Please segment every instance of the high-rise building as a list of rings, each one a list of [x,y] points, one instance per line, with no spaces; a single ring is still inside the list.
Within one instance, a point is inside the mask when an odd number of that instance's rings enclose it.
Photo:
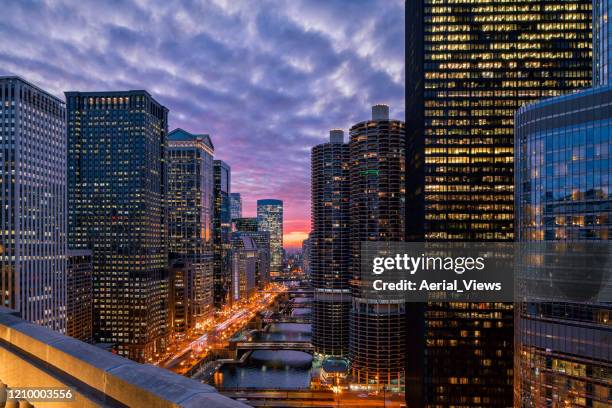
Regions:
[[[270,234],[270,254],[271,258],[270,267],[270,276],[278,276],[282,270],[283,264],[283,201],[274,199],[257,200],[257,209],[258,231],[268,231]]]
[[[68,250],[67,255],[68,260],[67,273],[67,315],[66,334],[72,337],[85,342],[93,342],[93,279],[92,252],[89,250]]]
[[[168,185],[166,197],[168,217],[168,244],[170,253],[190,266],[185,284],[187,298],[185,303],[189,309],[187,314],[189,318],[186,322],[186,329],[190,331],[213,314],[213,263],[212,240],[213,190],[213,159],[214,147],[208,134],[192,134],[181,129],[176,129],[168,134],[167,161]]]
[[[358,383],[377,387],[384,384],[399,387],[403,384],[406,353],[405,344],[406,331],[405,306],[404,302],[384,301],[370,298],[360,290],[358,280],[361,267],[361,243],[365,241],[404,241],[405,233],[404,221],[405,213],[405,122],[389,119],[389,106],[376,104],[372,109],[372,118],[353,125],[350,129],[349,154],[350,210],[351,276],[357,281],[353,288],[350,330],[349,354],[353,376]]]
[[[194,276],[196,275],[196,265],[191,262],[192,257],[177,257],[173,254],[170,254],[168,269],[169,280],[168,309],[168,315],[169,333],[173,336],[186,336],[196,325],[197,321],[193,304],[196,298],[196,288]]]
[[[306,276],[306,277],[310,278],[311,268],[311,247],[312,249],[311,242],[312,244],[310,233],[308,238],[302,241],[302,264],[303,272]]]
[[[256,287],[263,288],[270,280],[270,235],[268,231],[238,230],[232,235],[237,236],[242,236],[251,238],[254,242],[257,248],[257,254],[256,283]]]
[[[214,271],[214,287],[213,294],[215,307],[220,308],[230,299],[231,281],[231,268],[229,256],[229,252],[231,248],[231,214],[230,201],[231,169],[229,165],[220,160],[214,160],[213,197],[214,202],[213,219],[213,249]]]
[[[312,188],[311,209],[310,260],[311,280],[314,291],[312,325],[312,341],[317,353],[327,356],[347,356],[349,344],[349,317],[351,306],[351,290],[349,282],[351,278],[350,265],[351,254],[349,216],[350,203],[349,198],[350,189],[349,176],[349,145],[344,142],[344,131],[331,129],[329,142],[314,146],[311,153],[311,182]]]
[[[407,212],[412,215],[408,225],[409,237],[437,240],[513,240],[513,204],[513,139],[514,113],[522,104],[589,86],[591,82],[591,0],[553,0],[545,2],[529,2],[520,7],[493,0],[487,1],[459,0],[455,1],[415,0],[407,3],[407,117],[409,148]]]
[[[239,218],[232,220],[234,221],[235,229],[238,231],[247,231],[254,232],[258,231],[258,222],[256,217],[242,217],[244,218]]]
[[[231,293],[232,301],[246,300],[254,293],[256,286],[257,252],[257,246],[252,238],[242,234],[237,233],[232,236],[231,261],[231,271],[232,275],[231,284]]]
[[[451,241],[508,241],[514,239],[513,221],[514,217],[514,113],[523,104],[588,86],[591,78],[591,0],[558,0],[525,2],[519,5],[493,0],[459,0],[455,1],[415,0],[406,3],[407,131],[407,184],[406,231],[408,240]],[[512,406],[513,358],[513,313],[511,304],[480,303],[432,304],[426,306],[411,304],[407,314],[411,328],[408,346],[417,356],[408,360],[406,393],[410,406],[462,405],[479,406]]]
[[[241,194],[239,193],[231,193],[230,196],[230,215],[232,220],[237,219],[242,217],[242,203]]]
[[[516,238],[528,249],[540,254],[539,241],[567,241],[573,245],[612,240],[612,87],[608,73],[610,62],[609,51],[612,23],[607,16],[612,5],[609,0],[595,0],[593,18],[594,79],[595,88],[521,107],[515,116],[516,178]],[[514,407],[572,406],[577,407],[607,407],[612,397],[612,354],[609,340],[612,336],[612,304],[599,301],[577,301],[568,296],[566,291],[558,290],[555,298],[532,298],[516,306],[515,342],[516,346]],[[579,278],[592,274],[587,279],[595,283],[596,275],[591,269]],[[558,272],[549,262],[552,271],[546,275],[559,280]]]
[[[147,361],[166,348],[167,314],[167,260],[165,199],[166,185],[166,170],[165,155],[168,110],[160,104],[145,90],[111,92],[66,92],[68,129],[68,241],[70,249],[91,249],[94,283],[94,341],[115,344],[118,353],[136,361]]]
[[[22,318],[63,333],[66,329],[66,227],[66,184],[65,105],[61,100],[18,77],[0,77],[0,202],[3,210],[0,219],[2,239],[0,250],[0,305],[17,310]]]
[[[516,157],[517,163],[516,186],[516,223],[517,239],[522,242],[545,241],[559,241],[580,242],[612,239],[612,85],[603,85],[593,89],[536,103],[521,108],[516,115]],[[571,302],[559,291],[559,299],[534,300],[516,305],[515,407],[545,407],[550,406],[601,407],[608,406],[612,397],[612,358],[610,342],[612,335],[612,304],[597,302]]]
[[[597,86],[606,84],[610,84],[610,71],[612,68],[612,54],[610,49],[612,41],[612,33],[610,30],[610,14],[612,11],[612,2],[605,0],[593,0],[593,85]]]

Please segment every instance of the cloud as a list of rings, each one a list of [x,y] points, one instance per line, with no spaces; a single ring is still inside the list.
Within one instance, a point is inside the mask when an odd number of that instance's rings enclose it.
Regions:
[[[329,128],[345,128],[369,117],[370,104],[381,102],[390,103],[394,117],[404,118],[404,0],[398,0],[194,0],[175,2],[138,0],[128,1],[40,1],[4,0],[2,6],[4,18],[0,23],[0,74],[17,74],[61,97],[66,90],[146,89],[170,110],[170,128],[179,126],[194,132],[211,134],[216,148],[216,156],[232,166],[232,191],[242,192],[246,214],[254,214],[256,199],[279,198],[285,202],[285,232],[292,242],[309,230],[310,188],[310,147],[326,141]]]

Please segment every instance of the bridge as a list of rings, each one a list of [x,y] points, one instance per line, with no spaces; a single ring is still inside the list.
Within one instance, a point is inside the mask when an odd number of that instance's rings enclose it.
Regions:
[[[295,323],[306,324],[311,323],[311,317],[308,315],[305,315],[301,316],[283,316],[279,318],[263,318],[263,322],[267,324],[272,323]]]
[[[295,341],[291,342],[279,341],[240,341],[235,343],[237,351],[258,350],[292,350],[308,352],[314,352],[314,348],[311,342],[307,341]]]

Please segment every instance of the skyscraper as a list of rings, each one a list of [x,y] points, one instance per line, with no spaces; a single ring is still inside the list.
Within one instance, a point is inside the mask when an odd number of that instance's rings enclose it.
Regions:
[[[593,3],[594,36],[593,40],[595,88],[521,107],[515,116],[516,176],[516,237],[527,248],[539,252],[537,241],[565,241],[575,245],[612,240],[612,86],[609,82],[609,51],[612,23],[608,16],[611,4],[608,0],[597,0]],[[559,289],[555,298],[532,298],[516,305],[515,345],[516,343],[514,407],[574,406],[579,407],[607,407],[612,397],[612,354],[609,340],[612,336],[612,304],[600,301],[576,301]],[[590,270],[578,277],[596,285],[596,274]],[[548,275],[558,280],[558,270],[553,269]]]
[[[331,129],[329,142],[314,146],[311,153],[311,182],[312,186],[311,205],[311,214],[312,226],[310,238],[310,258],[311,280],[314,291],[312,329],[312,341],[317,353],[330,356],[347,356],[349,343],[349,317],[351,306],[351,291],[349,283],[351,276],[349,268],[351,256],[349,217],[350,204],[349,199],[350,186],[349,179],[349,145],[344,142],[344,131]]]
[[[271,276],[277,276],[282,271],[283,263],[283,201],[274,199],[257,200],[257,210],[258,230],[263,231],[268,231],[270,234],[270,253],[271,257],[270,268],[270,272]]]
[[[243,217],[242,216],[242,201],[240,193],[231,193],[230,196],[230,212],[231,218],[232,220]]]
[[[136,361],[146,361],[165,349],[167,322],[167,259],[165,206],[166,178],[165,152],[168,110],[160,104],[145,90],[111,92],[66,92],[68,128],[68,242],[71,249],[91,249],[94,280],[94,337],[97,342],[117,344],[118,353]]]
[[[213,191],[214,208],[213,215],[213,248],[214,270],[214,303],[215,307],[220,308],[229,300],[231,286],[231,267],[229,257],[229,252],[231,248],[231,216],[230,199],[231,177],[231,169],[229,165],[220,160],[214,160],[213,164],[214,168]]]
[[[407,2],[406,12],[407,108],[407,186],[406,231],[408,240],[455,241],[506,241],[514,239],[514,144],[514,114],[521,105],[544,97],[553,96],[588,86],[591,78],[590,45],[591,0],[528,2],[519,5],[492,0],[462,0],[452,1],[416,0]],[[416,357],[408,360],[407,398],[413,406],[457,405],[484,406],[510,406],[512,402],[513,360],[513,313],[511,304],[479,303],[433,304],[426,306],[412,304],[407,313],[412,329],[408,342]]]
[[[612,2],[604,0],[593,0],[593,7],[593,85],[597,86],[606,84],[610,84],[610,70],[612,67],[612,54],[610,48],[612,33],[610,30],[610,13],[612,10]]]
[[[513,139],[514,113],[522,104],[589,86],[591,81],[591,0],[554,0],[543,2],[529,2],[520,7],[493,0],[487,1],[460,0],[454,1],[416,0],[407,2],[407,108],[409,149],[407,213],[411,214],[408,230],[409,237],[431,240],[491,240],[500,241],[513,239]]]
[[[563,241],[575,243],[612,239],[612,85],[603,85],[593,89],[536,103],[521,108],[516,115],[516,146],[517,172],[516,177],[517,239],[522,242],[545,241]],[[612,350],[610,344],[612,307],[611,303],[570,301],[562,291],[558,291],[558,299],[533,300],[516,305],[515,407],[573,406],[578,407],[603,407],[609,405],[612,391]]]
[[[235,227],[237,231],[249,231],[253,232],[258,231],[258,222],[256,217],[244,217],[235,219],[234,220]]]
[[[354,279],[358,281],[361,265],[361,242],[366,241],[404,241],[405,233],[404,223],[405,209],[405,122],[389,119],[389,106],[375,104],[372,108],[372,118],[353,125],[350,129],[349,151],[350,211],[351,272]],[[382,384],[401,386],[404,377],[406,323],[404,302],[383,301],[369,298],[361,292],[357,281],[353,286],[352,308],[351,312],[349,353],[353,375],[358,383],[377,387]]]
[[[65,106],[62,101],[39,88],[18,77],[0,77],[0,202],[2,206],[0,221],[2,240],[0,250],[0,305],[17,310],[24,319],[64,333],[66,329],[66,227],[66,185]]]
[[[237,233],[233,234],[231,254],[231,269],[232,273],[231,286],[231,293],[232,301],[245,300],[249,298],[254,292],[256,285],[257,253],[257,246],[252,238],[242,234]]]
[[[188,331],[213,315],[213,261],[212,242],[213,188],[213,158],[214,148],[209,135],[203,134],[198,135],[187,132],[182,129],[174,129],[168,136],[167,160],[168,174],[168,185],[167,194],[169,251],[191,267],[186,269],[189,273],[185,280],[188,313],[189,319],[185,322]]]
[[[91,250],[68,250],[67,255],[68,262],[67,271],[67,290],[66,334],[70,336],[86,342],[93,342],[93,277],[92,254]]]

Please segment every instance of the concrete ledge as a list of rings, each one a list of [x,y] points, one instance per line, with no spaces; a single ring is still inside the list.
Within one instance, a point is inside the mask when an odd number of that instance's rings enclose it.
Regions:
[[[246,405],[218,394],[215,388],[181,376],[157,367],[137,363],[105,351],[94,346],[63,335],[21,319],[11,310],[0,307],[0,380],[10,387],[55,386],[62,385],[75,388],[79,396],[77,403],[62,405],[78,407],[90,406],[167,407],[218,407],[222,408],[245,407]],[[14,371],[18,364],[19,372]],[[42,406],[40,402],[35,406]]]

